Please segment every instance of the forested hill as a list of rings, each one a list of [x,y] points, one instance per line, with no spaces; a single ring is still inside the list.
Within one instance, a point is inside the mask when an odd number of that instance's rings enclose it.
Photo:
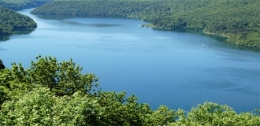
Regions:
[[[115,17],[119,17],[138,18],[150,22],[153,27],[165,29],[190,29],[202,31],[209,34],[214,34],[226,36],[228,41],[236,43],[241,45],[260,48],[260,16],[259,14],[260,10],[259,6],[260,4],[260,0],[57,0],[44,5],[32,11],[33,14],[60,15],[73,15],[92,16]]]
[[[51,1],[54,1],[52,0],[0,0],[0,6],[5,7],[3,8],[8,8],[14,10],[18,10],[30,8],[37,7]]]
[[[11,10],[0,7],[0,35],[7,34],[13,34],[15,30],[24,29],[32,29],[37,27],[37,25],[32,19],[27,16],[25,16],[21,14],[15,12]]]

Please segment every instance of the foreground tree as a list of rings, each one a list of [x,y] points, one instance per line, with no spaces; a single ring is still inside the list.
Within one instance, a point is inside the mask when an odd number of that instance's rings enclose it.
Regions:
[[[21,64],[12,63],[12,68],[8,69],[0,70],[0,125],[50,125],[54,126],[65,125],[75,125],[79,126],[98,125],[102,126],[113,125],[122,125],[126,126],[135,125],[171,125],[175,126],[182,125],[233,125],[237,126],[244,125],[253,126],[260,125],[260,116],[249,112],[238,114],[232,109],[225,105],[220,105],[216,103],[207,102],[203,104],[191,109],[191,111],[186,113],[180,109],[176,111],[168,109],[166,106],[161,106],[156,110],[152,110],[148,104],[141,104],[137,102],[138,98],[133,95],[126,97],[126,92],[114,93],[116,92],[108,92],[97,90],[98,85],[94,84],[98,79],[92,74],[82,74],[81,72],[82,68],[75,65],[72,60],[60,62],[57,62],[56,58],[50,57],[44,57],[38,56],[36,62],[32,61],[30,69],[24,69]]]
[[[242,126],[240,125],[249,126],[259,126],[260,124],[260,116],[251,112],[245,112],[238,114],[230,107],[226,105],[220,105],[216,103],[208,102],[203,103],[205,104],[198,104],[197,107],[191,109],[191,111],[187,113],[187,116],[182,115],[176,124],[183,124],[197,126],[205,125],[206,126]]]
[[[3,69],[5,69],[5,67],[1,59],[0,60],[0,70]]]
[[[13,63],[12,68],[3,70],[0,77],[0,83],[2,91],[10,98],[24,91],[27,92],[31,90],[36,86],[42,86],[48,88],[58,96],[71,95],[79,90],[82,93],[92,95],[97,94],[94,88],[99,85],[93,83],[97,81],[97,77],[92,74],[81,74],[82,68],[75,65],[72,60],[69,61],[57,62],[56,58],[49,57],[41,58],[41,56],[35,58],[39,60],[36,62],[31,61],[31,66],[28,70],[24,68],[20,62],[19,64]]]

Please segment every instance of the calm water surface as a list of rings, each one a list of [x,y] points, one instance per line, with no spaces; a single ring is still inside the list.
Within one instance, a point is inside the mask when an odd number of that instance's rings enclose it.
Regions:
[[[72,59],[78,64],[84,68],[84,72],[93,73],[99,77],[99,82],[103,90],[108,91],[127,91],[128,94],[135,94],[140,98],[139,102],[145,102],[150,104],[152,108],[156,109],[159,105],[163,104],[172,109],[182,108],[186,110],[190,110],[192,106],[208,101],[216,102],[229,105],[237,111],[252,111],[256,108],[260,108],[260,53],[256,52],[237,49],[233,46],[224,42],[220,42],[212,38],[193,33],[162,31],[153,30],[149,28],[143,28],[139,25],[146,23],[139,20],[102,18],[58,18],[42,17],[29,14],[29,10],[20,11],[20,13],[30,16],[38,23],[38,27],[35,31],[28,35],[16,35],[11,37],[8,41],[0,42],[0,57],[8,68],[12,62],[22,62],[24,66],[29,67],[31,61],[38,55],[47,56],[51,55],[57,57],[59,61]]]

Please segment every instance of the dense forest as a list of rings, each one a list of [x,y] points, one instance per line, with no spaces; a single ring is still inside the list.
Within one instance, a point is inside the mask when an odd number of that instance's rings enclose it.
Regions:
[[[259,0],[198,0],[132,0],[80,0],[82,1],[74,0],[57,0],[35,9],[31,13],[35,14],[54,15],[71,15],[92,16],[115,17],[137,18],[151,23],[150,27],[173,30],[176,29],[190,29],[199,31],[203,31],[207,34],[221,35],[222,36],[227,37],[227,41],[236,43],[241,45],[260,48],[260,16],[259,14],[260,10],[259,6],[260,2]]]
[[[0,35],[12,34],[17,30],[28,29],[26,30],[30,29],[30,31],[31,31],[38,26],[37,25],[32,19],[27,16],[25,16],[21,14],[15,12],[11,10],[0,7]]]
[[[3,8],[8,8],[14,10],[18,10],[30,8],[37,7],[51,1],[54,1],[52,0],[0,0],[0,6],[5,7]]]
[[[237,113],[229,106],[210,102],[206,102],[193,108],[188,113],[181,109],[175,110],[171,110],[165,106],[161,106],[156,110],[152,110],[148,104],[144,103],[137,103],[138,97],[133,95],[127,96],[125,92],[116,93],[114,92],[102,91],[97,83],[98,78],[92,74],[86,74],[82,73],[82,68],[74,63],[73,60],[59,62],[55,57],[44,57],[38,56],[36,61],[31,61],[31,65],[30,68],[25,68],[19,63],[13,63],[11,68],[0,69],[0,125],[3,126],[30,125],[38,125],[57,126],[64,125],[91,126],[95,125],[102,126],[116,125],[117,126],[156,126],[161,125],[177,126],[182,125],[199,126],[204,125],[209,126],[215,126],[219,125],[224,126],[239,126],[243,125],[250,126],[260,126],[260,120],[259,111],[256,113],[249,112]]]

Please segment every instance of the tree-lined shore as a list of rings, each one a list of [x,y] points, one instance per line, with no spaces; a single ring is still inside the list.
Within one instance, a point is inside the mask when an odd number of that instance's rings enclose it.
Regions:
[[[155,28],[166,29],[190,29],[199,31],[203,31],[207,34],[212,34],[226,37],[227,41],[235,43],[240,45],[252,47],[260,48],[260,37],[259,33],[260,23],[260,17],[258,13],[260,9],[257,5],[260,5],[260,1],[256,0],[216,0],[176,0],[129,0],[131,1],[123,0],[80,0],[82,1],[74,0],[56,0],[35,9],[30,13],[45,15],[75,15],[97,17],[113,17],[136,18],[150,22]]]
[[[33,29],[37,27],[37,25],[30,17],[26,16],[23,15],[8,9],[0,7],[0,35],[8,35],[13,34],[17,31],[15,30],[28,30],[32,31]]]
[[[7,37],[8,40],[8,36],[14,34],[18,34],[22,33],[23,34],[27,34],[33,31],[37,26],[36,22],[32,21],[34,20],[27,16],[25,16],[14,11],[25,9],[36,7],[40,6],[48,2],[54,1],[52,0],[0,0],[0,37],[4,37],[1,35],[8,35]],[[5,41],[6,39],[6,38],[4,39]]]

